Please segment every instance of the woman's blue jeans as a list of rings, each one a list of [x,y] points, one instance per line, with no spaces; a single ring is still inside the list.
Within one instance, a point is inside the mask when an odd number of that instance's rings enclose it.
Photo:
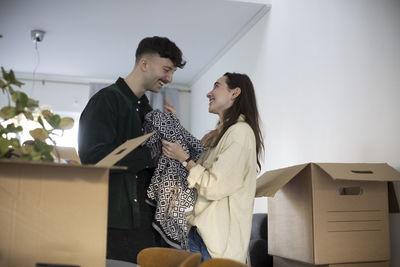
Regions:
[[[199,253],[201,253],[202,257],[202,262],[206,260],[211,258],[211,257],[204,242],[199,234],[198,235],[197,227],[193,226],[191,228],[189,232],[188,239],[189,248],[190,252]]]

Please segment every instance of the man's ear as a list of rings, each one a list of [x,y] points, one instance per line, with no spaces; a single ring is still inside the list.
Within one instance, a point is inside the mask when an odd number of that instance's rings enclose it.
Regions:
[[[232,98],[233,99],[237,98],[241,93],[241,88],[239,87],[235,87],[237,88],[233,89],[233,93]]]
[[[147,70],[149,64],[147,63],[149,63],[147,58],[146,57],[142,57],[139,61],[139,65],[140,69],[144,72],[147,71]]]

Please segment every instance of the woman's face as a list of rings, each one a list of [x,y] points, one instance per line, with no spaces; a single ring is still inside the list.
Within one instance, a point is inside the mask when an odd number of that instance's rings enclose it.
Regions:
[[[221,119],[224,112],[224,111],[231,107],[234,102],[235,97],[234,96],[234,90],[230,89],[227,84],[226,81],[226,76],[221,76],[214,84],[214,86],[212,90],[206,95],[209,100],[209,112],[211,113],[218,114]]]

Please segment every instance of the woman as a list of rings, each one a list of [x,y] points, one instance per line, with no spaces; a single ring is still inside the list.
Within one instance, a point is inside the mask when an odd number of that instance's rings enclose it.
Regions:
[[[259,125],[259,118],[253,85],[248,76],[244,74],[232,73],[226,73],[216,81],[213,88],[207,95],[209,99],[209,112],[219,115],[219,121],[215,130],[210,132],[203,137],[202,142],[206,149],[196,163],[183,150],[178,142],[172,143],[163,140],[163,151],[166,156],[177,160],[183,164],[189,172],[187,179],[190,188],[196,188],[198,194],[193,213],[186,218],[191,227],[189,234],[189,247],[191,252],[200,252],[205,260],[211,257],[229,258],[245,262],[250,238],[253,208],[256,186],[257,164],[260,169],[260,158],[263,148],[262,136]]]

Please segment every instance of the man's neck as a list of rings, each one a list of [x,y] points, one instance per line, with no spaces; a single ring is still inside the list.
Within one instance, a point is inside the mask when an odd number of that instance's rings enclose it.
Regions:
[[[133,71],[124,79],[124,80],[133,93],[137,96],[136,97],[140,98],[144,95],[146,91],[142,85],[142,81],[139,75]]]

